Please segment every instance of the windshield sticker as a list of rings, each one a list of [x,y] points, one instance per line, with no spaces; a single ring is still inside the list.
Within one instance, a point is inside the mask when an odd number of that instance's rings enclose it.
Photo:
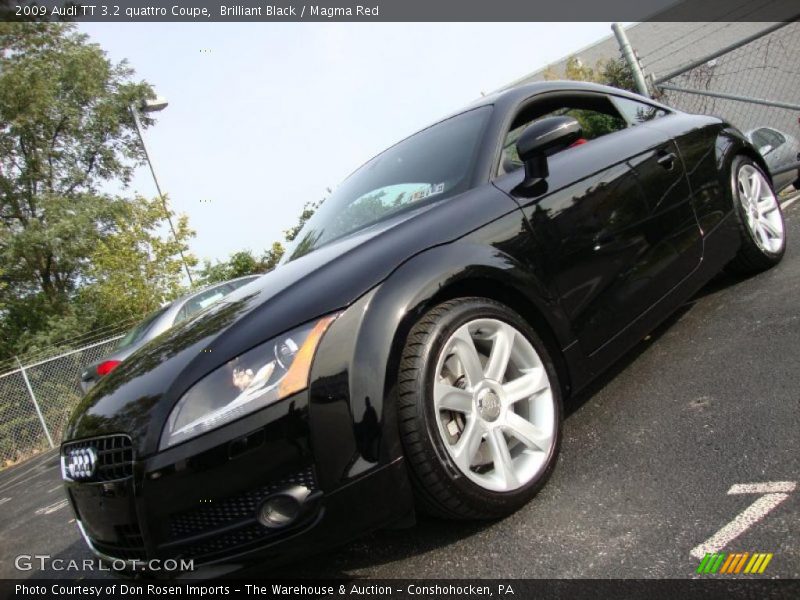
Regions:
[[[432,184],[428,187],[418,191],[413,194],[410,199],[411,202],[415,202],[434,195],[441,194],[444,190],[444,183],[440,183],[436,184]]]

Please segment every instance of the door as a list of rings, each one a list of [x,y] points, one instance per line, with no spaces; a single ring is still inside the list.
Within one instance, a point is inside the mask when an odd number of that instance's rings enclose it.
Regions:
[[[663,296],[698,265],[702,254],[702,238],[690,201],[689,186],[676,147],[661,132],[629,123],[605,94],[551,95],[523,108],[508,130],[495,184],[514,198],[524,211],[535,240],[535,248],[547,259],[536,261],[543,266],[551,289],[557,289],[563,309],[571,320],[582,350],[590,356]],[[554,114],[575,115],[584,128],[584,141],[550,157],[546,192],[528,198],[514,191],[524,177],[521,169],[513,167],[515,154],[509,145],[531,121]]]

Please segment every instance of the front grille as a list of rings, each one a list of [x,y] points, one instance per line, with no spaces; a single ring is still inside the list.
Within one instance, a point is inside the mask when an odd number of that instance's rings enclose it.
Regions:
[[[122,525],[115,527],[117,535],[117,543],[114,544],[92,540],[92,545],[100,552],[112,558],[127,560],[135,560],[144,561],[146,556],[144,545],[144,541],[139,528],[135,523],[128,525]]]
[[[254,522],[256,510],[261,502],[269,495],[279,489],[292,485],[303,485],[313,492],[317,488],[312,466],[305,469],[295,474],[273,483],[226,498],[209,506],[176,515],[170,519],[170,532],[174,540],[180,539],[241,523]],[[269,530],[264,527],[257,525],[260,530],[260,535]]]
[[[119,434],[78,441],[65,444],[62,450],[63,457],[67,457],[70,450],[92,447],[97,454],[97,464],[93,476],[81,481],[108,481],[120,479],[132,476],[133,470],[133,450],[130,436]]]

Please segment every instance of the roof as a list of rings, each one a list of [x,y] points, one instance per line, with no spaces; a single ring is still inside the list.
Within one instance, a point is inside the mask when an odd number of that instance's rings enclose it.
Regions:
[[[646,100],[637,94],[616,88],[595,83],[566,80],[549,80],[532,82],[494,92],[477,100],[463,108],[436,122],[438,122],[478,107],[492,105],[499,105],[506,107],[513,105],[535,94],[551,91],[586,91],[606,93],[612,93],[638,100]],[[659,104],[651,99],[645,101],[655,104]]]

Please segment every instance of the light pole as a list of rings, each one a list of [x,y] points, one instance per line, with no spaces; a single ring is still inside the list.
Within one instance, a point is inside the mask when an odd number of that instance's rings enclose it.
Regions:
[[[174,239],[179,243],[174,225],[169,211],[167,206],[166,199],[162,192],[151,160],[145,142],[143,135],[143,131],[139,114],[139,109],[143,112],[157,112],[162,110],[168,106],[168,102],[162,97],[158,97],[153,100],[144,100],[138,109],[133,102],[129,107],[132,114],[140,142],[166,216]],[[187,277],[191,286],[193,286],[193,281],[190,270],[182,250],[179,245],[179,251]]]

